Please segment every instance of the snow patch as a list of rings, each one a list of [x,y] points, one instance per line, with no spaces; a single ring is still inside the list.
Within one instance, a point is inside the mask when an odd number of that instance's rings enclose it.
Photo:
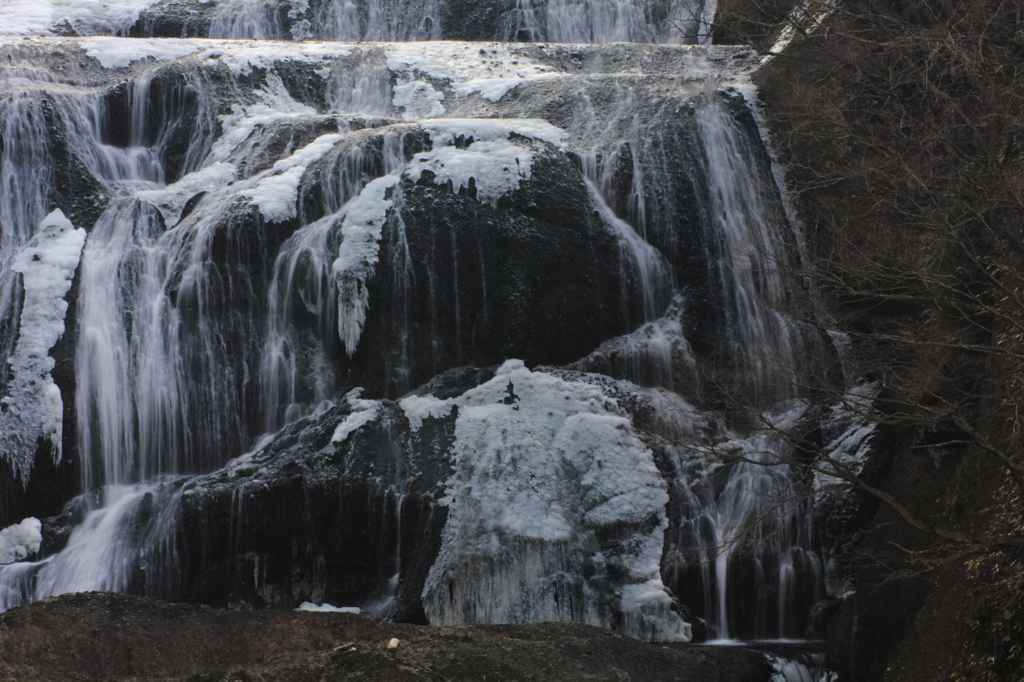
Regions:
[[[777,55],[782,53],[798,35],[812,32],[823,24],[823,22],[836,10],[834,0],[802,0],[792,11],[783,25],[773,45],[762,59],[762,63],[766,63]]]
[[[515,135],[541,140],[562,147],[565,134],[563,130],[543,121],[533,119],[505,120],[443,119],[421,122],[420,126],[431,133],[433,147],[431,151],[416,155],[406,172],[406,177],[415,182],[419,181],[424,170],[433,172],[436,185],[451,182],[454,190],[473,187],[479,200],[494,203],[501,197],[519,188],[521,181],[530,179],[535,151]],[[464,147],[456,144],[458,138],[471,143]]]
[[[487,141],[507,139],[513,134],[544,141],[561,149],[566,148],[567,131],[541,119],[462,119],[451,118],[420,121],[417,126],[429,132],[434,146],[454,144],[457,136],[471,137],[476,140]]]
[[[831,491],[852,489],[852,484],[842,474],[858,476],[862,473],[871,449],[871,437],[877,429],[878,424],[870,418],[873,414],[873,403],[879,392],[878,384],[866,383],[848,390],[824,427],[826,437],[831,436],[824,451],[834,463],[822,460],[815,474],[816,497],[819,503]]]
[[[199,59],[216,60],[225,65],[235,77],[251,74],[253,69],[270,69],[278,62],[303,62],[317,64],[318,71],[329,69],[330,62],[339,57],[350,56],[353,47],[344,43],[322,42],[292,42],[167,38],[124,38],[105,36],[75,39],[88,55],[97,59],[106,68],[125,68],[133,62],[149,59],[160,61],[177,59],[196,54]]]
[[[536,79],[559,77],[565,75],[550,66],[539,63],[501,43],[476,43],[470,44],[445,41],[434,41],[391,45],[386,51],[388,68],[401,77],[412,81],[417,73],[436,79],[448,81],[456,95],[464,97],[476,92],[492,102],[497,102],[508,92],[519,84]]]
[[[86,238],[85,230],[75,228],[60,210],[55,210],[43,219],[35,236],[12,260],[11,269],[23,275],[24,298],[17,343],[12,357],[6,359],[8,372],[14,377],[8,386],[8,395],[0,398],[0,452],[5,453],[14,470],[26,482],[31,471],[39,439],[48,441],[57,462],[60,458],[63,420],[63,405],[60,391],[50,375],[56,362],[48,353],[65,331],[64,319],[69,304],[64,299],[70,289]]]
[[[39,35],[58,25],[66,23],[78,33],[112,33],[128,29],[138,18],[140,12],[155,4],[158,0],[118,0],[114,2],[98,2],[94,0],[6,0],[0,4],[3,20],[0,24],[0,34],[15,35]]]
[[[54,8],[50,2],[35,0],[8,0],[0,6],[3,13],[3,21],[0,25],[0,34],[7,35],[37,35],[45,33],[53,23]]]
[[[325,603],[320,605],[310,602],[303,602],[295,611],[318,612],[345,613],[360,614],[362,610],[358,607],[338,607]]]
[[[425,170],[433,172],[435,184],[445,184],[450,180],[455,191],[468,187],[475,187],[479,200],[494,203],[501,197],[519,188],[521,180],[530,180],[533,155],[532,150],[506,141],[495,140],[476,142],[464,149],[448,146],[417,155],[405,175],[414,182],[418,182]]]
[[[428,83],[421,81],[413,81],[394,87],[393,105],[404,110],[402,114],[404,120],[415,121],[425,118],[441,116],[445,113],[445,108],[441,103],[445,97],[444,93],[436,90]]]
[[[360,387],[352,390],[344,397],[352,408],[352,412],[337,427],[332,437],[332,443],[341,443],[353,432],[377,418],[381,402],[374,400],[364,400],[359,398],[364,388]]]
[[[334,58],[350,56],[354,48],[349,44],[330,42],[280,42],[260,40],[256,41],[206,41],[210,46],[199,58],[217,59],[228,67],[235,76],[248,75],[254,69],[271,69],[278,62],[303,62],[317,64],[317,72],[325,76]]]
[[[309,144],[286,158],[277,161],[269,172],[273,173],[262,178],[253,189],[242,191],[241,195],[249,199],[258,206],[264,218],[270,222],[280,222],[293,218],[297,215],[296,203],[299,184],[307,167],[321,158],[338,142],[343,138],[343,134],[327,134],[319,137]]]
[[[182,58],[198,51],[204,47],[194,40],[169,38],[136,38],[95,37],[80,40],[80,44],[85,50],[87,55],[96,59],[106,68],[125,68],[133,62],[152,58],[158,61]]]
[[[25,519],[19,524],[14,524],[0,531],[0,564],[10,564],[25,559],[30,555],[38,552],[42,544],[41,523],[38,519],[31,517]]]
[[[524,77],[510,77],[471,79],[452,88],[459,97],[466,97],[478,91],[483,98],[495,103],[499,101],[510,91],[524,82],[542,79],[563,77],[565,74],[557,72],[546,72]]]
[[[409,396],[400,400],[399,405],[403,410],[409,422],[412,431],[417,432],[422,426],[423,420],[430,418],[442,418],[450,414],[452,408],[455,403],[454,399],[440,400],[436,398],[431,394],[424,396]]]

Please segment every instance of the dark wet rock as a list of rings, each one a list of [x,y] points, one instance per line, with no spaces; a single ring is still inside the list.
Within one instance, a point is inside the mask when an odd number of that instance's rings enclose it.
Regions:
[[[61,209],[75,227],[90,228],[109,203],[109,198],[98,179],[92,174],[72,149],[73,143],[68,139],[70,134],[63,119],[55,113],[53,101],[48,98],[43,100],[42,106],[49,134],[50,148],[55,160],[51,167],[52,171],[50,203],[53,207]]]
[[[177,566],[179,578],[175,598],[220,606],[293,607],[305,601],[364,606],[377,600],[379,612],[400,621],[425,622],[420,599],[423,583],[438,550],[446,512],[435,500],[450,468],[443,454],[453,442],[454,419],[430,421],[413,437],[399,408],[385,402],[377,419],[338,443],[331,441],[336,429],[352,409],[345,404],[287,428],[256,454],[232,462],[225,470],[189,481],[181,490],[174,539],[185,552]]]
[[[253,176],[272,167],[276,161],[286,157],[315,140],[319,136],[334,133],[348,129],[347,121],[341,117],[331,116],[312,116],[301,118],[295,118],[282,122],[269,124],[244,143],[246,148],[238,165],[238,175],[242,178]]]
[[[402,184],[401,222],[388,221],[381,244],[380,267],[370,285],[370,308],[362,338],[347,370],[353,384],[365,386],[375,395],[399,396],[448,368],[472,363],[483,366],[497,364],[509,358],[521,358],[529,365],[566,363],[592,350],[604,339],[628,330],[631,320],[622,318],[620,300],[623,287],[640,297],[633,280],[622,281],[619,242],[609,226],[592,214],[592,204],[578,172],[564,155],[542,151],[534,160],[531,179],[492,206],[424,176],[418,184]],[[406,247],[409,253],[407,279],[392,265]]]
[[[487,2],[477,2],[473,0],[444,0],[440,5],[440,17],[445,39],[471,41],[484,40],[494,40],[515,41],[541,39],[543,33],[535,37],[517,33],[514,21],[509,21],[511,12],[516,8],[516,0],[499,0]]]
[[[442,400],[459,396],[467,390],[492,379],[497,367],[482,368],[470,365],[450,369],[440,374],[410,393],[412,395],[422,396],[431,395]]]
[[[604,342],[593,352],[571,364],[570,368],[584,372],[601,374],[618,379],[623,379],[644,387],[662,387],[694,398],[699,385],[697,377],[695,356],[683,332],[685,301],[682,296],[677,296],[663,317],[653,322],[646,323],[630,334],[610,339]]]
[[[206,37],[209,33],[212,12],[216,7],[216,3],[209,2],[203,3],[191,2],[187,0],[162,0],[141,12],[138,19],[129,30],[131,37],[176,37],[185,38]]]

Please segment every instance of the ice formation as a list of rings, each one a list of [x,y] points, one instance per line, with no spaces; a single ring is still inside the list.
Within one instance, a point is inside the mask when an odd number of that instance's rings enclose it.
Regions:
[[[320,137],[288,157],[277,161],[272,168],[272,173],[261,179],[255,187],[242,193],[260,208],[261,213],[269,222],[280,222],[296,216],[296,202],[299,183],[308,165],[318,160],[344,137],[340,134],[327,134]]]
[[[689,641],[691,629],[671,609],[672,600],[660,579],[660,559],[665,527],[666,487],[649,450],[634,435],[629,418],[599,387],[531,371],[515,360],[506,362],[489,381],[455,399],[430,404],[429,398],[404,399],[401,404],[412,422],[458,407],[452,456],[454,469],[443,502],[450,507],[441,550],[424,587],[424,604],[431,623],[489,623],[573,620],[608,627],[620,613],[624,633],[659,641]]]
[[[833,437],[825,448],[827,456],[832,462],[824,461],[815,475],[817,493],[819,497],[832,490],[852,487],[848,481],[850,476],[859,476],[863,471],[871,438],[877,430],[877,423],[870,420],[872,403],[878,392],[877,385],[867,384],[853,388],[844,397],[844,402],[837,406],[826,427],[826,434]]]
[[[428,83],[416,80],[399,85],[395,87],[392,102],[394,106],[403,110],[402,116],[405,120],[414,121],[425,118],[441,116],[445,113],[445,108],[441,103],[445,98],[444,93],[436,90]]]
[[[24,477],[41,438],[59,448],[62,405],[50,373],[72,276],[82,259],[76,361],[79,454],[86,488],[104,487],[103,507],[90,510],[61,554],[4,570],[0,608],[70,590],[144,588],[167,594],[178,559],[140,553],[138,526],[155,510],[165,533],[175,533],[175,505],[203,494],[197,483],[172,494],[158,484],[162,475],[209,475],[238,493],[230,502],[233,539],[263,513],[247,494],[277,484],[272,464],[257,470],[251,454],[224,463],[244,448],[303,448],[301,418],[340,447],[323,446],[333,457],[369,458],[357,430],[386,431],[394,446],[383,454],[399,476],[380,485],[381,542],[396,559],[382,562],[387,599],[421,604],[434,623],[570,620],[606,626],[645,639],[686,641],[690,629],[671,608],[687,584],[660,569],[673,526],[730,530],[765,510],[766,486],[787,491],[796,479],[780,469],[770,482],[763,466],[729,468],[721,449],[754,455],[766,445],[738,431],[703,453],[679,450],[676,474],[659,473],[649,443],[668,430],[694,440],[714,431],[711,415],[684,403],[698,359],[683,333],[694,320],[665,312],[685,273],[668,265],[683,229],[719,245],[718,251],[695,238],[690,258],[719,267],[723,281],[692,282],[694,295],[721,302],[732,347],[779,348],[784,325],[773,322],[772,243],[785,227],[761,167],[763,151],[735,95],[714,92],[728,81],[745,93],[742,74],[758,60],[739,48],[421,43],[362,45],[241,40],[20,37],[1,41],[12,55],[63,55],[86,87],[41,64],[26,93],[12,87],[15,105],[43,88],[54,115],[67,126],[69,153],[87,160],[109,203],[88,236],[53,214],[33,244],[25,245],[44,209],[27,220],[13,245],[15,282],[25,281],[20,338],[3,338],[12,368],[0,420],[0,443]],[[443,334],[410,332],[449,319],[465,327],[457,362],[472,362],[480,342],[490,362],[513,355],[467,329],[519,292],[497,289],[490,228],[516,229],[533,221],[523,183],[537,180],[554,158],[580,190],[566,228],[607,236],[606,254],[565,254],[598,265],[581,290],[617,274],[607,310],[625,321],[581,352],[594,351],[576,369],[603,372],[604,378],[566,370],[534,371],[509,361],[488,381],[455,397],[409,396],[400,401],[411,435],[392,404],[348,392],[343,418],[330,406],[357,383],[381,390],[367,369],[382,359],[367,350],[354,357],[366,326],[391,316],[386,334],[444,344]],[[472,239],[435,238],[420,219],[451,199],[433,183],[498,206],[468,206],[485,218],[465,231],[480,242],[480,277],[464,266]],[[698,582],[710,601],[750,574],[748,554],[760,561],[813,544],[753,535]],[[600,2],[548,2],[557,35],[638,37],[627,24],[588,10]],[[14,1],[8,32],[29,31],[87,6],[86,0]],[[434,568],[401,563],[417,514],[435,514],[440,496],[447,512],[424,534],[443,546]],[[36,108],[11,106],[7,120],[27,123],[46,152],[49,132]],[[752,589],[787,600],[785,589],[814,582],[767,577]],[[127,22],[146,2],[133,0],[94,11]],[[325,213],[315,222],[266,228],[247,206],[272,222]],[[684,603],[712,622],[717,604],[692,595]],[[866,439],[860,427],[834,439],[841,454]],[[378,592],[330,599],[338,603],[380,604]],[[370,281],[386,283],[369,324]],[[313,575],[334,581],[336,567],[317,557]],[[221,2],[218,12],[253,9],[259,2]],[[46,165],[35,152],[18,157],[19,169]],[[260,33],[242,16],[224,31]],[[315,35],[295,13],[292,38]],[[410,372],[404,357],[383,368],[388,375]],[[608,376],[662,388],[649,393]],[[456,309],[450,319],[429,308],[434,303]],[[301,211],[319,192],[323,210]],[[715,196],[679,191],[690,182]],[[208,194],[182,221],[189,200]],[[322,601],[316,590],[288,598]],[[32,543],[4,539],[30,555]],[[188,147],[185,163],[164,163]],[[647,401],[642,415],[624,400]],[[280,554],[298,572],[302,558]],[[429,469],[427,493],[414,490]],[[565,324],[556,310],[543,325]],[[235,547],[240,566],[253,556]],[[435,358],[435,373],[454,368]],[[632,13],[640,0],[618,3]]]
[[[151,204],[160,211],[167,226],[174,226],[178,221],[187,202],[198,193],[213,191],[224,187],[237,180],[237,169],[232,163],[216,162],[197,171],[190,173],[174,183],[163,188],[137,191],[134,195],[139,199]]]
[[[536,62],[520,52],[500,43],[470,44],[440,41],[429,43],[414,43],[390,45],[386,53],[388,66],[402,80],[408,83],[414,82],[416,73],[438,80],[447,81],[457,96],[463,97],[478,92],[487,100],[497,103],[508,92],[519,84],[532,80],[557,77],[564,75],[550,66]]]
[[[14,524],[0,531],[0,564],[10,564],[24,559],[30,555],[38,552],[42,544],[41,523],[37,518],[29,517],[18,524]]]
[[[268,69],[279,61],[316,63],[319,70],[329,68],[329,62],[335,58],[351,54],[352,46],[342,43],[323,42],[307,43],[299,42],[243,41],[207,39],[151,38],[125,38],[104,36],[75,39],[43,39],[51,41],[59,40],[78,45],[85,50],[87,55],[96,59],[106,68],[113,69],[126,68],[134,62],[149,59],[160,61],[176,59],[195,54],[199,60],[216,60],[228,67],[234,76],[249,75],[254,68]]]
[[[404,110],[403,117],[409,121],[445,115],[445,94],[423,78],[446,84],[457,97],[463,98],[475,93],[492,102],[497,102],[518,85],[531,80],[564,76],[548,65],[538,63],[518,51],[497,43],[471,46],[459,43],[440,42],[389,45],[386,54],[388,67],[396,76],[398,83],[394,89],[393,105]]]
[[[110,33],[126,30],[138,17],[140,12],[155,4],[159,0],[120,0],[116,2],[98,2],[94,0],[9,0],[3,4],[3,20],[0,24],[0,34],[25,35],[45,34],[53,25],[65,24],[80,33]]]
[[[85,230],[75,228],[58,208],[44,218],[34,239],[15,256],[11,266],[13,271],[21,273],[24,293],[18,340],[13,356],[7,359],[7,367],[14,379],[8,386],[8,394],[0,399],[0,451],[4,452],[16,473],[26,480],[31,471],[38,442],[47,441],[56,458],[60,458],[63,424],[63,404],[60,390],[51,377],[56,361],[48,354],[65,330],[64,320],[68,307],[65,297],[70,289],[86,238]]]
[[[514,140],[514,135],[546,141],[557,146],[563,146],[564,131],[541,120],[457,119],[436,119],[420,122],[420,126],[431,132],[433,147],[431,151],[416,155],[405,175],[417,183],[425,170],[433,172],[435,184],[444,184],[450,181],[455,191],[471,187],[475,188],[477,200],[495,203],[501,197],[519,187],[521,181],[530,179],[535,150],[524,141]],[[456,145],[457,137],[467,142],[465,146]]]
[[[203,44],[190,39],[163,38],[159,39],[128,39],[101,36],[81,40],[80,44],[85,50],[87,55],[96,59],[106,68],[125,68],[133,62],[152,58],[157,61],[180,58],[195,53],[202,48]]]
[[[566,148],[567,131],[541,119],[516,119],[506,118],[484,119],[450,118],[420,121],[417,126],[429,132],[434,146],[454,144],[457,137],[461,136],[481,141],[507,139],[513,134],[544,141],[561,149]]]
[[[388,175],[374,180],[366,185],[362,192],[343,209],[344,217],[341,229],[343,240],[331,269],[338,291],[338,333],[349,355],[355,352],[361,335],[369,302],[369,292],[366,284],[378,259],[379,243],[383,226],[394,203],[391,196],[400,178],[394,175]]]
[[[352,407],[352,412],[337,427],[332,437],[332,442],[337,443],[343,442],[351,433],[377,418],[380,405],[379,401],[359,399],[363,388],[356,388],[345,396],[346,400]]]

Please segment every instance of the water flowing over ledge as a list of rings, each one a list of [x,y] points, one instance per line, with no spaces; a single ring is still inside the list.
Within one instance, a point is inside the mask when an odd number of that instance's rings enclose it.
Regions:
[[[51,32],[63,35],[130,35],[138,37],[196,37],[291,40],[404,41],[448,39],[477,41],[484,40],[531,42],[588,43],[628,42],[651,43],[707,43],[717,4],[714,0],[675,0],[653,3],[642,0],[385,0],[141,0],[102,4],[80,0],[10,0],[5,7],[5,23],[0,33],[12,35],[39,35]]]

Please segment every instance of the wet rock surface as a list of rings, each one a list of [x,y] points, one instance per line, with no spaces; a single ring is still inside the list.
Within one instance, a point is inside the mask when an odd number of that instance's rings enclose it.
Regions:
[[[430,455],[450,448],[454,419],[434,420],[419,431],[414,444],[400,409],[391,403],[379,406],[380,417],[340,443],[331,442],[336,427],[351,411],[351,405],[343,405],[287,428],[262,451],[219,472],[189,481],[182,490],[174,544],[182,550],[178,579],[166,596],[224,607],[294,607],[307,600],[341,604],[378,603],[377,613],[396,620],[426,624],[419,593],[437,552],[447,512],[434,500],[440,483],[449,475],[446,459]],[[398,576],[397,585],[389,587],[392,576]]]
[[[174,680],[183,682],[356,680],[431,681],[596,680],[620,681],[757,682],[769,679],[771,670],[763,654],[738,647],[691,647],[676,650],[643,643],[595,627],[561,623],[480,626],[426,627],[389,623],[348,613],[314,613],[290,611],[224,611],[109,593],[83,593],[53,598],[0,615],[0,679],[23,682],[65,682]],[[387,646],[392,637],[401,640],[396,651],[388,651]]]

